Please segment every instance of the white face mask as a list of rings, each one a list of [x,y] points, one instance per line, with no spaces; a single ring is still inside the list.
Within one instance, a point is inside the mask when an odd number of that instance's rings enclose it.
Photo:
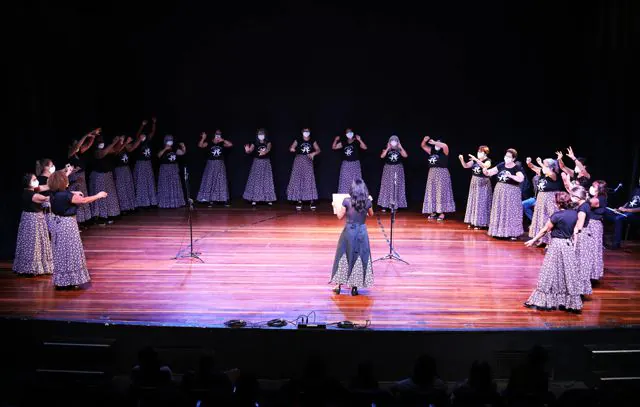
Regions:
[[[173,140],[168,140],[166,143],[167,146],[172,146],[173,144]]]
[[[581,171],[577,166],[574,170],[575,174],[578,175],[582,172]]]
[[[39,185],[39,181],[36,179],[35,179],[31,181],[30,186],[33,188],[37,188]]]
[[[146,139],[146,135],[142,135],[141,138],[142,141],[145,141]]]
[[[483,152],[478,152],[477,154],[477,158],[482,160],[482,159],[486,158],[486,154]]]
[[[348,132],[347,131],[346,136],[348,139],[352,139],[353,137],[353,132]]]
[[[49,173],[53,174],[56,170],[56,169],[55,165],[51,165],[49,168]]]
[[[441,147],[439,146],[434,146],[434,147],[436,151],[440,151],[441,149]]]
[[[98,149],[103,149],[105,144],[103,143],[99,143],[98,145]]]
[[[509,164],[513,162],[513,158],[511,157],[505,156],[504,159],[505,164]]]
[[[304,131],[303,133],[303,137],[307,138],[310,137],[310,132],[308,131]]]
[[[264,141],[265,137],[265,135],[263,134],[258,134],[258,140],[263,141]]]
[[[398,141],[394,140],[390,141],[390,146],[392,147],[396,147],[398,145]]]
[[[595,197],[597,192],[595,187],[593,186],[592,185],[589,189],[589,191],[590,195]]]
[[[218,140],[222,139],[222,135],[220,134],[215,134],[214,138],[217,140]]]

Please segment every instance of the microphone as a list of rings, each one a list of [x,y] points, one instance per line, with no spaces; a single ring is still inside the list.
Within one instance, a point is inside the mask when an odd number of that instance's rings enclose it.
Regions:
[[[623,185],[624,184],[620,183],[619,184],[613,191],[613,193],[616,193]]]

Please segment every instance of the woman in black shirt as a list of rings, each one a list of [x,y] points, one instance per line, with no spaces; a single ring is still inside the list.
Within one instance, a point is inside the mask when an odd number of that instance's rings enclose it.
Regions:
[[[229,206],[229,196],[225,160],[226,152],[233,146],[232,142],[223,138],[220,130],[218,129],[215,134],[210,143],[206,141],[207,134],[203,132],[197,146],[202,149],[207,149],[207,163],[203,174],[200,188],[197,197],[197,201],[204,203],[208,201],[210,208],[214,202],[224,202],[227,207]]]
[[[508,149],[505,155],[504,160],[495,167],[490,169],[483,169],[484,175],[491,176],[497,175],[497,181],[493,197],[488,234],[493,237],[508,238],[514,241],[523,234],[523,210],[521,198],[521,190],[519,185],[524,179],[524,170],[518,161],[516,163],[517,153],[516,149]]]
[[[186,152],[186,147],[184,143],[180,143],[177,149],[174,146],[174,140],[172,135],[166,135],[164,138],[164,148],[156,154],[161,161],[158,178],[158,206],[161,208],[177,208],[185,205],[185,200],[178,162],[178,157],[183,156]]]
[[[408,156],[397,135],[392,135],[389,139],[385,149],[383,149],[380,157],[385,160],[382,175],[378,200],[378,204],[384,212],[393,206],[396,208],[407,208],[405,177],[403,162]]]
[[[134,167],[133,176],[135,190],[136,208],[148,208],[157,206],[157,196],[155,178],[152,163],[152,153],[151,142],[156,132],[156,117],[152,118],[152,128],[150,134],[146,135],[142,133],[148,121],[144,120],[141,125],[136,135],[136,139],[140,140],[136,155],[136,163]]]
[[[51,274],[53,270],[53,259],[48,229],[43,212],[42,204],[49,202],[49,197],[38,193],[34,190],[39,187],[39,182],[33,173],[28,173],[23,176],[22,207],[22,212],[17,236],[15,256],[12,269],[16,273],[26,275],[34,275]]]
[[[572,312],[579,312],[582,308],[582,301],[580,296],[582,288],[581,278],[573,238],[578,218],[576,211],[572,209],[572,200],[568,193],[562,191],[555,193],[555,202],[559,210],[552,214],[546,225],[530,240],[525,243],[526,247],[531,247],[544,235],[550,232],[551,236],[538,279],[537,286],[524,305],[528,307],[534,307],[540,310],[553,310],[559,308]]]
[[[321,151],[317,141],[311,138],[311,133],[309,128],[302,129],[302,136],[293,141],[289,149],[291,153],[296,153],[287,190],[287,200],[297,202],[296,209],[301,210],[303,201],[310,203],[310,209],[315,210],[315,202],[318,198],[316,182],[314,170],[314,159]]]
[[[77,191],[82,193],[83,195],[88,196],[86,175],[87,163],[85,157],[86,152],[92,147],[96,136],[101,133],[101,129],[99,128],[85,135],[79,140],[73,140],[68,151],[68,161],[71,166],[71,172],[69,175],[70,187],[70,191]],[[78,208],[76,218],[80,226],[93,218],[90,205],[83,205]]]
[[[261,128],[257,131],[255,141],[251,144],[247,144],[244,146],[246,154],[253,155],[253,160],[249,175],[243,196],[244,199],[251,202],[255,206],[257,202],[265,202],[269,205],[276,201],[276,197],[270,155],[272,144],[267,136],[266,130]]]
[[[543,161],[539,157],[537,161],[540,167],[533,166],[533,170],[540,176],[536,184],[537,193],[535,206],[531,223],[529,230],[529,237],[534,237],[541,229],[545,227],[550,216],[557,211],[555,200],[555,192],[564,190],[564,186],[560,174],[560,170],[557,161],[549,157]],[[548,244],[550,235],[546,234],[539,240],[539,244]],[[530,159],[527,159],[528,164]]]
[[[581,294],[586,295],[592,294],[591,273],[593,257],[593,252],[601,248],[595,247],[595,240],[589,230],[592,214],[587,192],[582,186],[573,186],[570,191],[571,197],[576,207],[578,218],[574,233],[576,245],[576,254],[578,258],[578,263],[582,284],[582,289]]]
[[[135,190],[132,172],[130,167],[131,163],[132,152],[137,149],[141,142],[140,137],[134,141],[131,137],[121,136],[115,152],[114,159],[115,168],[114,171],[114,177],[119,203],[121,211],[127,213],[135,210],[136,206],[135,197]]]
[[[421,147],[429,156],[428,161],[429,169],[425,191],[422,213],[428,215],[429,219],[436,219],[442,222],[445,218],[445,213],[450,213],[455,212],[455,204],[452,190],[451,179],[448,167],[448,161],[449,149],[448,145],[439,140],[431,139],[428,135],[422,140]]]
[[[367,146],[359,135],[355,134],[351,128],[347,128],[344,136],[336,136],[332,145],[332,150],[342,150],[342,160],[339,178],[338,193],[344,194],[349,192],[352,182],[356,179],[362,179],[362,173],[360,161],[360,154],[361,150],[367,150]]]
[[[78,206],[93,203],[98,200],[109,197],[107,193],[102,191],[92,196],[86,197],[68,190],[69,182],[67,175],[61,170],[51,175],[48,182],[51,193],[51,207],[53,215],[50,223],[51,229],[53,261],[54,266],[53,273],[53,283],[56,288],[75,288],[90,281],[90,277],[87,267],[82,241],[80,237],[76,216]]]
[[[464,222],[467,223],[469,228],[477,229],[488,227],[490,218],[492,199],[493,201],[493,189],[491,183],[490,178],[483,173],[483,169],[489,169],[491,166],[491,161],[488,156],[490,150],[488,146],[483,145],[478,147],[477,156],[469,154],[469,160],[465,161],[463,156],[459,154],[459,160],[464,168],[471,169],[472,173]]]
[[[593,252],[587,254],[591,259],[588,265],[591,280],[598,280],[602,278],[604,273],[603,250],[603,218],[607,209],[607,185],[605,181],[599,180],[594,181],[589,189],[589,201],[591,208],[591,218],[587,228],[587,232],[593,240]]]
[[[373,273],[371,253],[368,232],[366,226],[366,217],[373,215],[372,205],[366,185],[362,179],[355,179],[349,191],[350,197],[344,199],[341,206],[334,209],[339,220],[346,216],[346,222],[338,242],[332,272],[331,283],[336,284],[334,291],[338,295],[343,284],[351,286],[351,295],[358,295],[358,288],[373,286]]]
[[[117,192],[113,175],[113,161],[111,155],[115,154],[115,149],[120,140],[119,137],[115,137],[109,145],[106,145],[102,133],[96,137],[97,148],[94,153],[93,169],[90,175],[89,193],[96,194],[101,191],[105,191],[109,194],[106,199],[91,202],[91,209],[92,213],[97,219],[98,224],[104,225],[113,223],[115,217],[120,216],[120,207]]]

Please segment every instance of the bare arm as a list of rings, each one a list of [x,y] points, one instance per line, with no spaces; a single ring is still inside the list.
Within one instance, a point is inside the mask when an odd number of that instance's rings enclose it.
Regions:
[[[245,147],[245,150],[246,154],[250,154],[253,153],[254,149],[255,149],[255,145],[253,144],[247,144],[243,147]]]
[[[32,198],[32,202],[39,204],[41,204],[49,201],[49,197],[47,197],[38,193],[35,193]]]
[[[315,141],[314,140],[313,146],[314,150],[310,155],[312,159],[319,154],[320,154],[321,150],[317,142]]]
[[[583,176],[590,179],[591,177],[587,170],[586,169],[583,165],[576,157],[573,151],[572,147],[569,147],[567,151],[567,156],[573,160],[576,166]]]
[[[586,213],[582,212],[578,212],[578,220],[574,228],[574,235],[576,235],[581,232],[584,227],[584,225],[586,218]]]
[[[138,139],[142,133],[142,130],[143,132],[145,125],[146,127],[147,121],[145,120],[143,120],[137,132],[136,133],[136,139]]]
[[[408,154],[404,148],[401,143],[398,143],[398,146],[400,153],[403,158],[407,158],[408,156]]]
[[[297,141],[298,140],[294,140],[292,144],[290,146],[289,150],[291,153],[295,153],[296,152],[296,148],[298,144]]]
[[[486,176],[490,177],[495,176],[498,172],[497,166],[492,168],[483,168],[483,174]]]
[[[388,143],[387,146],[382,150],[380,158],[384,159],[388,153],[389,149],[390,149],[390,145]]]
[[[427,154],[431,154],[432,149],[428,142],[430,139],[430,137],[429,136],[425,136],[422,141],[421,143],[421,147]]]
[[[527,156],[526,161],[527,166],[539,176],[541,172],[541,167],[539,167],[534,164],[533,163],[530,157],[528,157]]]
[[[337,211],[336,215],[338,219],[343,219],[346,213],[346,207],[345,207],[341,205],[337,210]]]
[[[198,147],[201,148],[205,148],[209,145],[208,144],[206,141],[207,134],[204,131],[202,134],[201,132],[201,137],[198,143]]]
[[[518,171],[515,175],[509,175],[509,177],[519,183],[522,183],[524,180],[524,175],[522,172]]]
[[[460,162],[463,167],[467,169],[472,167],[473,163],[473,161],[471,161],[465,162],[464,159],[463,155],[459,155],[458,157]]]
[[[127,152],[131,152],[137,149],[141,143],[142,141],[140,137],[138,137],[133,143],[130,137],[127,141],[126,145],[125,143],[125,148]]]
[[[563,154],[560,150],[556,152],[557,158],[557,160],[560,170],[570,176],[573,175],[573,170],[568,168],[564,163],[563,160]]]
[[[332,145],[332,149],[334,150],[338,150],[342,148],[343,147],[341,142],[340,141],[340,137],[338,136],[336,137],[335,137]]]
[[[433,141],[433,145],[439,147],[443,150],[444,154],[448,156],[449,154],[449,148],[447,144],[441,142]]]
[[[115,138],[109,146],[105,146],[102,150],[98,150],[96,153],[97,158],[103,158],[108,154],[112,153],[119,142],[120,140],[119,138]]]
[[[152,129],[149,135],[149,140],[153,139],[154,136],[156,132],[156,119],[154,116],[152,119]]]
[[[223,142],[224,147],[231,148],[233,145],[231,141],[224,139]]]
[[[567,173],[563,172],[561,175],[563,182],[565,188],[568,193],[570,191],[572,186],[571,184],[570,177]]]
[[[87,197],[83,197],[83,196],[77,194],[73,194],[71,202],[75,205],[79,205],[88,204],[93,202],[99,199],[105,198],[107,195],[107,193],[103,191],[95,195]]]
[[[373,213],[373,208],[369,208],[367,214],[369,216],[373,216],[374,212]]]
[[[367,150],[368,147],[367,146],[359,135],[355,135],[356,140],[358,141],[361,149],[363,150]]]
[[[548,221],[543,228],[539,231],[537,235],[530,240],[525,243],[525,246],[530,247],[532,246],[547,233],[551,231],[553,229],[553,225],[550,220]]]
[[[179,142],[179,147],[176,152],[177,155],[180,156],[185,155],[187,150],[186,147],[185,143],[181,142],[180,144]]]
[[[171,149],[171,147],[165,145],[165,147],[157,153],[157,157],[159,158],[163,158],[162,157],[165,153]]]

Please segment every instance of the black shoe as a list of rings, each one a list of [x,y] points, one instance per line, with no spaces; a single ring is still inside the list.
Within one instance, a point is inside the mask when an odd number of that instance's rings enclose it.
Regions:
[[[355,296],[359,295],[358,290],[358,288],[356,287],[352,287],[351,291],[351,295],[354,296]]]
[[[332,290],[335,294],[340,294],[341,290],[341,285],[339,285]]]

